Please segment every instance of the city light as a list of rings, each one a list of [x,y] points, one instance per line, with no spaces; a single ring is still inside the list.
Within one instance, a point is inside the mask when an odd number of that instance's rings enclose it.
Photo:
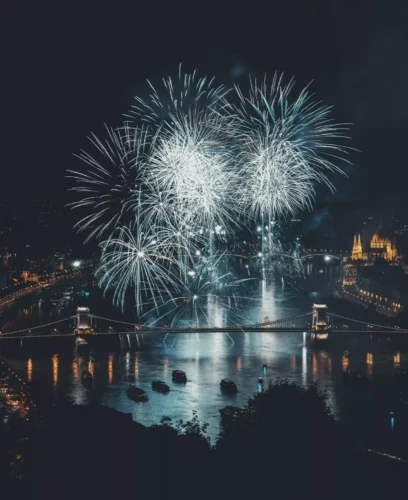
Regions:
[[[73,267],[75,268],[79,268],[81,266],[81,262],[77,260],[73,262]]]
[[[331,257],[329,255],[325,255],[324,259],[326,263],[327,262],[331,261]]]

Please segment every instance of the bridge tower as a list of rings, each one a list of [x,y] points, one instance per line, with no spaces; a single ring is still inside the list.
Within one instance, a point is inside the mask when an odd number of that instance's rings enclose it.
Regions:
[[[76,329],[78,332],[85,333],[91,333],[92,325],[90,310],[88,307],[77,307],[76,324]]]
[[[312,332],[315,334],[315,338],[319,340],[328,339],[328,333],[327,314],[328,306],[324,304],[313,304]]]

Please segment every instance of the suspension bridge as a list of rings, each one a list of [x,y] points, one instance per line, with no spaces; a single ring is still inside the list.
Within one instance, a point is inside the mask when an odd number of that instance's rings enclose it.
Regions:
[[[297,316],[259,323],[251,324],[235,324],[226,326],[210,325],[203,326],[197,325],[188,327],[143,325],[102,317],[91,313],[88,307],[78,307],[75,315],[46,324],[13,331],[0,333],[0,341],[16,338],[22,339],[27,338],[33,339],[51,337],[100,336],[125,336],[143,334],[179,334],[202,333],[263,332],[311,332],[318,339],[326,339],[329,333],[393,333],[406,334],[408,331],[394,326],[380,325],[357,320],[328,312],[328,307],[323,304],[314,304],[312,311]]]

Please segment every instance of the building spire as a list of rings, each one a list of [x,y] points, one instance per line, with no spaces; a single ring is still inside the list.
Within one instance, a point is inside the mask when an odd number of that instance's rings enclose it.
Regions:
[[[352,260],[362,260],[363,258],[363,253],[360,234],[355,234],[354,237],[354,242],[352,250]]]

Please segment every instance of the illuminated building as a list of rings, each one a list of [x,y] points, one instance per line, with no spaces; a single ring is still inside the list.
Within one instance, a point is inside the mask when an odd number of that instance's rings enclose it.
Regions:
[[[362,247],[360,234],[354,236],[354,241],[352,251],[352,260],[363,260],[363,252]]]
[[[382,255],[377,255],[382,257],[388,261],[393,261],[398,258],[398,254],[397,250],[395,246],[391,240],[387,238],[381,238],[376,232],[372,237],[370,245],[372,250],[381,250]]]
[[[390,238],[382,237],[376,232],[372,237],[370,243],[370,247],[368,251],[363,251],[360,234],[354,236],[354,240],[352,250],[352,261],[368,261],[371,263],[378,258],[383,258],[390,262],[397,261],[399,258],[397,249],[395,243]]]
[[[356,300],[363,305],[374,304],[378,312],[394,316],[404,308],[408,302],[408,281],[406,277],[407,272],[402,265],[401,258],[398,253],[395,243],[392,238],[380,236],[377,230],[371,237],[368,248],[364,251],[360,234],[354,235],[351,257],[343,266],[344,270],[342,284],[345,298],[354,301]]]
[[[24,270],[21,274],[22,279],[26,282],[39,282],[39,275],[31,271]]]

